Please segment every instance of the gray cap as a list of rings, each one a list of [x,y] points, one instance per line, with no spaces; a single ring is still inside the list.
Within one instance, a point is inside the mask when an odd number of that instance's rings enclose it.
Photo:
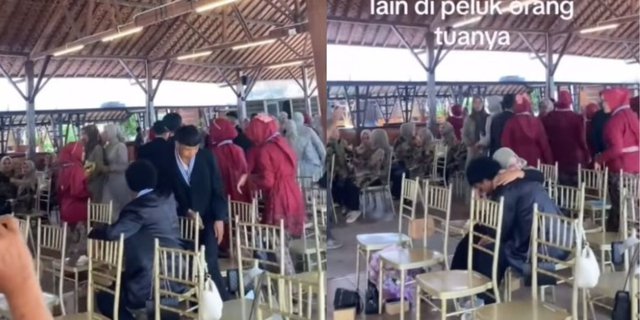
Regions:
[[[518,156],[514,151],[509,148],[504,147],[499,149],[493,154],[492,158],[499,163],[502,168],[506,169],[510,168],[514,166],[518,166],[519,168],[523,168],[527,166],[527,162],[523,159]]]

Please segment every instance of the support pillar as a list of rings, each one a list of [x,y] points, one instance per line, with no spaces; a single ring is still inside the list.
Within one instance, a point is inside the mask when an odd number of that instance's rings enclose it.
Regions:
[[[308,72],[306,67],[302,67],[301,69],[302,73],[302,86],[304,98],[305,105],[305,109],[307,113],[310,117],[313,116],[313,115],[310,97],[309,83]]]
[[[433,31],[429,30],[426,35],[427,52],[427,64],[429,67],[427,71],[427,90],[429,113],[429,126],[433,132],[437,126],[437,108],[436,85],[436,73],[435,75],[437,65],[435,47],[435,35]]]
[[[154,103],[155,95],[156,90],[154,90],[153,82],[153,78],[150,63],[147,59],[145,62],[146,86],[146,91],[145,89],[146,99],[146,105],[144,121],[144,126],[146,129],[150,129],[155,121],[156,115]],[[160,82],[156,85],[159,86]]]
[[[307,1],[307,16],[309,23],[309,30],[311,41],[311,46],[313,51],[316,82],[318,92],[319,114],[328,115],[327,110],[327,76],[326,72],[327,50],[327,21],[326,17],[327,13],[327,1],[314,0],[312,1]],[[323,116],[322,121],[326,136],[328,125],[328,116]],[[324,299],[324,295],[320,298]]]
[[[551,34],[547,33],[546,36],[546,87],[545,85],[546,93],[546,97],[547,99],[551,98],[555,99],[556,91],[554,79],[554,74],[556,69],[555,64],[553,57],[553,41]]]
[[[239,120],[240,124],[244,124],[245,120],[247,117],[246,103],[245,84],[245,78],[241,70],[238,73],[238,78],[237,91],[236,89],[238,99],[237,104]]]
[[[26,101],[27,135],[28,150],[27,155],[27,159],[34,159],[36,152],[36,138],[35,107],[35,101],[36,93],[35,86],[34,63],[31,59],[25,62],[25,77],[27,97]]]

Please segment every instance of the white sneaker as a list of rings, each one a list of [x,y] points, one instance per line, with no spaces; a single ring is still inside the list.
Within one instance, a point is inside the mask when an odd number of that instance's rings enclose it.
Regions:
[[[356,210],[352,211],[350,211],[347,215],[346,222],[349,224],[353,223],[361,216],[361,212]]]

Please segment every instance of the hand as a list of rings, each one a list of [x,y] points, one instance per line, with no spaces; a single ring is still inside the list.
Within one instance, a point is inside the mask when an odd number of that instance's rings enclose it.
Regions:
[[[238,190],[239,194],[243,194],[242,189],[246,183],[247,179],[248,179],[248,175],[247,174],[243,174],[240,179],[237,185],[237,192]]]
[[[483,246],[481,247],[485,247],[490,244],[491,244],[492,241],[490,239],[486,238],[481,238],[479,242],[478,241],[478,245]]]
[[[187,213],[188,218],[189,218],[196,221],[196,223],[199,229],[204,229],[204,225],[202,220],[199,214],[196,212],[190,209],[189,209]]]
[[[217,241],[218,244],[221,244],[224,234],[224,222],[222,221],[215,221],[214,224],[214,228]]]
[[[0,284],[0,292],[8,296],[15,295],[20,295],[21,288],[25,287],[34,282],[37,284],[34,269],[32,257],[20,232],[18,221],[14,218],[5,216],[0,219],[0,253]]]
[[[594,169],[599,171],[602,170],[602,166],[597,162],[594,162]]]
[[[499,174],[495,177],[493,181],[495,186],[502,186],[510,183],[518,179],[524,178],[524,171],[520,170],[508,170]]]

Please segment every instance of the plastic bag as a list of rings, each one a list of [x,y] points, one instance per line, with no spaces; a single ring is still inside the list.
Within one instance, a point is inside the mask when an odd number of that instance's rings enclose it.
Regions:
[[[223,308],[223,302],[220,295],[218,290],[215,284],[208,276],[204,284],[204,288],[200,296],[198,308],[199,308],[198,317],[199,315],[199,320],[218,320],[222,318]]]

